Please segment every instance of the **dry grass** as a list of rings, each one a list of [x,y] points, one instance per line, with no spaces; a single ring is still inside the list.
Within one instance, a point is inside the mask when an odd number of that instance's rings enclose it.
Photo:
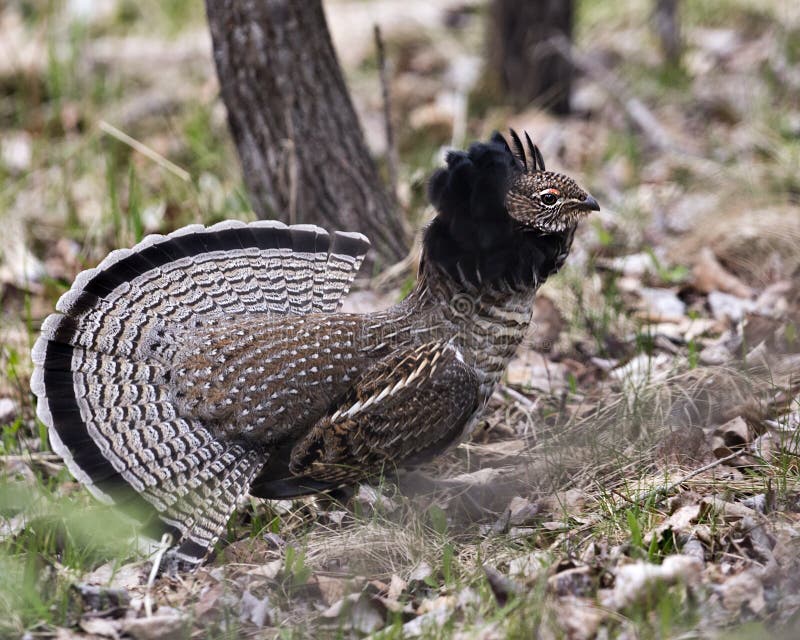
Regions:
[[[95,505],[49,452],[28,388],[29,350],[39,323],[77,272],[148,233],[169,231],[186,223],[250,217],[219,98],[199,1],[134,4],[120,0],[87,18],[74,13],[79,3],[14,3],[0,10],[0,32],[19,55],[0,65],[0,334],[0,424],[0,637],[108,637],[173,632],[176,637],[424,637],[428,638],[759,637],[797,634],[799,605],[800,417],[800,245],[797,45],[800,17],[791,3],[726,0],[683,4],[687,47],[683,69],[665,68],[648,29],[649,2],[578,3],[578,49],[601,62],[654,116],[683,151],[656,152],[603,84],[582,76],[575,86],[580,113],[557,121],[535,108],[514,114],[475,92],[466,121],[470,139],[509,125],[534,132],[550,164],[580,177],[605,210],[581,229],[566,271],[546,284],[529,341],[507,382],[512,392],[496,395],[475,438],[420,471],[338,502],[316,499],[285,503],[251,502],[230,522],[229,545],[196,574],[163,575],[147,590],[150,563],[125,542],[129,524]],[[467,65],[479,52],[482,13],[473,14],[462,32],[429,23],[425,37],[410,37],[403,8],[383,1],[372,7],[381,18],[388,54],[405,76],[395,78],[401,141],[400,195],[411,220],[423,220],[424,175],[439,160],[438,130],[412,129],[414,109],[435,108],[447,119],[454,61]],[[355,41],[363,31],[371,44],[372,15],[363,2],[330,2],[338,40],[353,41],[347,70],[372,148],[380,148],[378,87],[370,46]],[[753,294],[742,321],[719,319],[693,271],[703,246]],[[670,291],[686,306],[682,318],[655,318],[639,294],[643,287]],[[408,287],[408,264],[370,284],[394,300]],[[99,126],[104,120],[156,154],[143,155]],[[638,272],[616,262],[638,254],[649,267]],[[147,593],[156,603],[155,619],[144,614]]]

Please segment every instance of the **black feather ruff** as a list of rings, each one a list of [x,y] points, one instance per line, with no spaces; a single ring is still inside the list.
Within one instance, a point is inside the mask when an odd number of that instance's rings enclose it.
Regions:
[[[525,172],[525,161],[516,156],[500,133],[495,133],[487,143],[473,143],[467,151],[452,151],[447,155],[445,168],[437,170],[430,179],[428,191],[430,201],[439,212],[426,231],[424,239],[423,270],[428,263],[437,265],[458,281],[464,280],[474,285],[490,282],[508,284],[515,287],[524,287],[543,280],[557,268],[557,259],[572,238],[565,234],[543,234],[523,226],[508,214],[505,203],[507,193],[521,173]],[[535,156],[530,160],[535,170],[541,160]],[[515,146],[522,147],[519,137],[514,135]]]

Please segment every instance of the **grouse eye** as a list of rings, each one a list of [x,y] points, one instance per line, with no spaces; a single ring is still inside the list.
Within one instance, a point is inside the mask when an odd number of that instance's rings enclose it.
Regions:
[[[555,194],[551,193],[546,193],[541,196],[542,203],[548,206],[555,204],[559,198]]]

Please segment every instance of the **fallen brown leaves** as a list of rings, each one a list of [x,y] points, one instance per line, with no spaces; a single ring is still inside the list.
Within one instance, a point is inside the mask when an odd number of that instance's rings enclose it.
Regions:
[[[729,26],[687,29],[686,82],[677,99],[662,87],[647,103],[663,127],[693,154],[651,153],[632,139],[625,118],[591,77],[579,78],[573,101],[578,117],[556,119],[537,109],[469,121],[470,131],[508,125],[533,131],[546,156],[574,171],[584,170],[604,209],[580,230],[565,274],[549,282],[538,297],[529,335],[471,442],[440,458],[421,475],[358,488],[350,499],[250,504],[231,524],[231,543],[194,574],[164,572],[152,585],[153,614],[145,607],[150,562],[108,562],[81,576],[54,558],[30,554],[43,593],[57,580],[72,585],[61,628],[42,627],[35,632],[60,638],[275,637],[287,629],[307,637],[417,636],[583,638],[689,633],[707,636],[743,622],[796,626],[800,608],[800,380],[800,224],[796,204],[796,110],[782,114],[797,76],[780,45],[791,36],[765,15],[746,14],[747,30]],[[26,508],[3,503],[0,542],[11,546],[38,526],[42,478],[54,484],[63,465],[41,449],[27,386],[30,336],[23,317],[41,318],[51,312],[59,287],[119,244],[105,218],[107,156],[73,148],[83,132],[92,135],[96,110],[164,156],[194,158],[183,131],[187,103],[207,106],[212,129],[224,132],[224,114],[216,103],[207,36],[200,27],[177,39],[117,36],[115,29],[81,49],[88,69],[139,87],[99,107],[66,95],[59,105],[25,104],[20,122],[7,117],[0,141],[0,167],[10,179],[6,223],[0,245],[1,348],[0,422],[16,434],[19,451],[0,458],[1,474],[21,489]],[[372,48],[372,23],[381,22],[397,72],[392,82],[403,147],[463,137],[468,91],[478,64],[451,27],[429,34],[447,10],[472,15],[475,4],[436,2],[383,3],[366,13],[361,2],[330,3],[329,18],[342,55],[364,69]],[[220,151],[220,166],[197,176],[197,193],[169,196],[169,183],[134,156],[131,164],[150,195],[141,215],[147,231],[171,231],[186,216],[221,212],[239,183],[219,172],[231,159]],[[0,76],[11,87],[18,67],[38,87],[50,56],[43,29],[31,31],[13,7],[0,15],[0,28],[16,54],[11,63],[0,56]],[[642,28],[593,32],[592,51],[615,74],[649,51]],[[385,132],[372,104],[374,84],[353,86],[371,146],[380,149]],[[400,293],[356,291],[347,309],[363,313],[390,305]],[[35,122],[43,108],[63,139],[43,140]],[[398,185],[401,203],[413,203],[422,178],[416,176]],[[414,257],[372,287],[398,287]],[[56,497],[81,493],[77,483],[61,480]],[[776,118],[787,122],[782,133],[764,131]],[[640,73],[657,76],[657,62],[646,61]],[[61,143],[82,171],[60,159]],[[768,103],[768,124],[752,106]],[[767,93],[773,83],[785,94]]]

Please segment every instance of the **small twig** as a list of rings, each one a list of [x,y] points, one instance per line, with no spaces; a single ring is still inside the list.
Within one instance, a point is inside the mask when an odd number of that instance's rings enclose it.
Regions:
[[[722,464],[747,453],[745,450],[740,450],[694,470],[678,480],[672,483],[658,487],[644,493],[633,499],[633,502],[640,505],[654,498],[656,504],[682,484],[695,477]]]
[[[386,157],[389,181],[392,195],[396,198],[398,191],[398,155],[391,115],[391,103],[390,84],[384,43],[379,25],[374,24],[374,36],[382,95],[387,150]]]
[[[631,504],[636,504],[636,500],[632,499],[627,496],[626,497],[623,493],[616,489],[612,488],[610,491],[612,494],[625,501]]]
[[[147,618],[152,617],[152,590],[154,583],[159,571],[164,554],[168,550],[172,543],[172,535],[168,533],[164,533],[161,538],[158,549],[153,560],[153,565],[150,572],[145,590],[144,601],[145,609]]]
[[[497,388],[498,393],[501,395],[511,399],[520,405],[524,409],[530,413],[534,412],[538,403],[531,400],[519,392],[505,385],[501,384]]]
[[[651,490],[634,498],[625,498],[617,492],[612,490],[613,493],[623,498],[628,504],[635,504],[640,506],[651,498],[655,498],[653,505],[657,504],[667,496],[673,490],[682,484],[705,472],[732,460],[746,453],[746,450],[741,450],[694,470],[675,482]],[[597,523],[596,521],[591,521],[569,532],[569,536],[573,538],[578,535],[591,531]],[[619,513],[628,506],[621,505],[612,507],[612,513]],[[552,549],[562,542],[557,539],[550,548]]]
[[[59,461],[61,458],[58,454],[50,452],[31,452],[27,454],[19,455],[4,454],[0,455],[0,461],[9,462],[20,462],[18,461],[26,462],[30,461],[37,462]]]
[[[167,159],[146,145],[126,134],[112,125],[102,119],[99,123],[99,128],[103,131],[147,157],[160,166],[172,173],[179,178],[187,182],[191,180],[191,174],[187,171]]]
[[[63,467],[60,456],[51,452],[31,452],[31,453],[19,455],[0,455],[0,464],[11,464],[20,462],[34,464],[52,472],[59,472]]]

